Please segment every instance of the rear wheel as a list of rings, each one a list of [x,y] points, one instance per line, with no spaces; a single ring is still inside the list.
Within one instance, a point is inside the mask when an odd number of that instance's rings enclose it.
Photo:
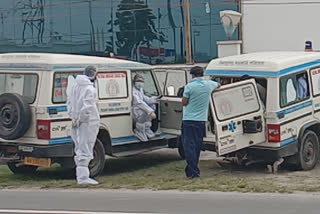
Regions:
[[[307,131],[303,136],[300,143],[300,146],[298,154],[298,167],[303,170],[310,170],[314,168],[317,163],[319,159],[319,143],[318,136],[312,131]]]
[[[37,169],[38,168],[37,166],[21,165],[21,163],[15,162],[11,162],[7,163],[9,169],[15,174],[30,174],[34,173]]]
[[[102,173],[103,170],[105,165],[105,151],[104,147],[102,143],[99,139],[97,139],[93,150],[93,158],[90,162],[89,164],[90,174],[91,177],[94,177]]]

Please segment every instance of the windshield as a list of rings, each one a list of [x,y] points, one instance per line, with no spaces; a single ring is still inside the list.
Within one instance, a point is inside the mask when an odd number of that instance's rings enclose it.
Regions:
[[[35,100],[38,80],[38,76],[35,74],[25,74],[1,73],[0,76],[0,95],[4,93],[16,93],[24,97],[26,101],[30,104],[32,104]]]

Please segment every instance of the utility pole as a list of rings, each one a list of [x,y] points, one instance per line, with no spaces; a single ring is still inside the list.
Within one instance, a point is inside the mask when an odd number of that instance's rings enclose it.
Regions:
[[[111,37],[112,51],[113,55],[115,53],[114,46],[114,23],[113,8],[113,0],[111,0],[111,31],[112,35]]]
[[[193,64],[192,52],[191,37],[191,31],[190,14],[190,0],[184,0],[184,17],[185,33],[185,37],[186,55],[186,63],[189,64]]]
[[[241,39],[242,43],[240,46],[241,46],[240,51],[241,55],[243,52],[243,33],[242,29],[243,25],[242,22],[242,18],[239,23],[239,25],[238,30],[239,28],[238,35],[240,41]],[[243,7],[242,0],[239,0],[238,5],[238,9],[241,14],[242,14],[244,10],[243,11]]]
[[[49,14],[50,20],[49,18],[50,33],[50,42],[52,42],[53,36],[53,17],[52,4],[52,0],[49,0]]]
[[[70,41],[72,41],[72,17],[71,12],[72,14],[72,8],[71,10],[72,6],[71,4],[73,3],[70,1],[69,2],[69,27]]]

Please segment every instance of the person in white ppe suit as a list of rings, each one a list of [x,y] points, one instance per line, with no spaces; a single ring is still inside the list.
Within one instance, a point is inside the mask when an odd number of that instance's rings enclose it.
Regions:
[[[97,93],[94,87],[94,82],[96,75],[96,68],[93,66],[89,66],[85,68],[83,75],[78,75],[75,80],[74,84],[70,90],[70,94],[67,95],[67,101],[68,111],[69,115],[72,120],[72,125],[71,136],[75,146],[75,156],[74,158],[76,166],[76,176],[78,184],[98,184],[98,182],[93,179],[89,178],[89,174],[90,174],[88,166],[91,159],[93,159],[93,150],[99,129],[100,118],[99,113],[97,106]]]
[[[154,105],[157,101],[155,97],[149,97],[145,95],[143,90],[144,84],[144,78],[141,74],[136,74],[133,83],[134,83],[133,90],[133,120],[134,118],[135,127],[134,131],[135,135],[139,140],[144,142],[148,141],[148,138],[153,138],[155,135],[153,131],[151,130],[152,122],[151,124],[152,119],[156,119],[156,114],[154,113],[155,109]]]

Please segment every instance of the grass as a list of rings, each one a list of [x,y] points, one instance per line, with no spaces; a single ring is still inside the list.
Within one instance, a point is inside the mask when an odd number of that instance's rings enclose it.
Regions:
[[[163,190],[179,190],[196,191],[200,190],[221,191],[254,192],[289,192],[300,191],[315,192],[320,191],[320,180],[318,174],[283,171],[278,175],[267,174],[263,166],[243,169],[227,169],[219,167],[214,160],[206,160],[200,161],[201,178],[189,180],[185,178],[184,173],[185,162],[179,159],[177,155],[173,154],[144,154],[138,156],[126,158],[108,160],[103,174],[96,178],[100,183],[99,185],[89,187],[89,188],[118,189],[140,189]],[[7,166],[0,166],[0,188],[80,188],[88,188],[88,186],[78,186],[75,181],[73,170],[67,170],[56,165],[49,169],[42,168],[32,175],[15,175],[11,173]]]

